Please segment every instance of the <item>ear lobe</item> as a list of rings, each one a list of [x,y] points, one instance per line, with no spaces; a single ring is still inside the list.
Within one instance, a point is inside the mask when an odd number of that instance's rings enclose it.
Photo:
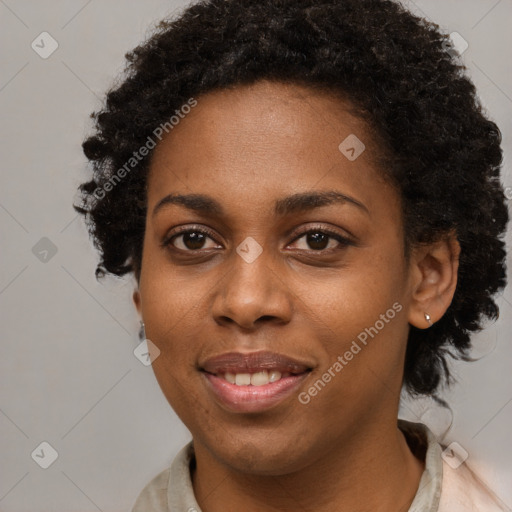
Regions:
[[[460,252],[460,245],[454,233],[451,233],[441,240],[427,245],[420,246],[414,250],[411,259],[411,272],[413,282],[411,306],[409,312],[409,324],[422,329],[429,327],[443,316],[451,303],[457,286],[457,276]]]

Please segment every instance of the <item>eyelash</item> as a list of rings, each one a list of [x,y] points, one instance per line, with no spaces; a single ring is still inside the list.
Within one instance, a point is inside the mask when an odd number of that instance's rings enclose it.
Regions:
[[[317,250],[312,249],[308,250],[313,253],[328,254],[334,251],[340,250],[349,246],[354,246],[355,244],[351,239],[322,226],[313,226],[299,232],[292,242],[297,241],[305,235],[312,233],[319,234],[323,234],[338,241],[340,245],[334,248]],[[190,233],[198,233],[206,235],[215,242],[218,243],[213,232],[206,228],[193,226],[191,227],[187,227],[179,228],[163,240],[162,246],[186,253],[197,253],[202,251],[202,249],[192,250],[185,250],[174,247],[172,243],[174,239],[182,235]]]

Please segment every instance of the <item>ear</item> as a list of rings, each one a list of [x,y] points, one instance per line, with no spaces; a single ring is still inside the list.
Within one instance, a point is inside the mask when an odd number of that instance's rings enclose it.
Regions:
[[[140,293],[138,289],[135,289],[132,298],[137,311],[139,314],[140,315],[142,314],[142,310]]]
[[[411,281],[412,285],[411,296],[411,302],[409,310],[409,323],[418,328],[424,329],[429,327],[443,316],[451,303],[456,289],[460,250],[460,245],[454,233],[450,233],[442,240],[425,245],[419,246],[412,251],[411,260]],[[431,317],[429,323],[427,316]]]

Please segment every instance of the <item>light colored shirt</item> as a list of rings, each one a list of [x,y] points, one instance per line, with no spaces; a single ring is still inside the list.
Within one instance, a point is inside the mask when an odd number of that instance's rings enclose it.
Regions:
[[[419,483],[417,492],[408,512],[511,512],[478,478],[461,459],[446,456],[442,457],[443,449],[429,429],[423,424],[399,420],[399,428],[403,431],[411,450],[425,460],[425,468]],[[163,471],[147,484],[137,499],[131,512],[202,512],[195,498],[190,471],[190,465],[194,457],[193,443],[191,441],[177,454],[170,467]]]

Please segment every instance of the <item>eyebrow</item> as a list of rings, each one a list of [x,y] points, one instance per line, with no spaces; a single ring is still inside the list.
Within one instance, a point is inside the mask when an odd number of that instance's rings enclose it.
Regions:
[[[297,193],[277,200],[274,205],[274,214],[277,216],[285,216],[294,213],[304,212],[317,208],[333,204],[350,204],[357,207],[369,215],[369,211],[365,205],[351,196],[348,196],[337,191],[330,191]],[[212,197],[202,194],[189,194],[185,195],[177,194],[169,194],[161,199],[154,208],[152,214],[154,216],[165,206],[172,204],[177,204],[201,214],[215,216],[224,216],[224,210],[221,204]]]

